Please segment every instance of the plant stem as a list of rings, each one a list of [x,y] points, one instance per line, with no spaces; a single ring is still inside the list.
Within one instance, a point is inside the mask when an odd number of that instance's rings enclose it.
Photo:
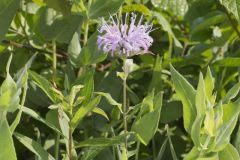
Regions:
[[[57,71],[57,57],[56,46],[56,42],[54,39],[52,42],[52,60],[53,58],[52,67],[53,72],[52,76],[52,80],[55,87],[56,87],[56,83]],[[55,142],[55,159],[57,160],[59,155],[59,148],[60,134],[58,133],[56,133]]]
[[[89,24],[89,20],[87,19],[85,23],[85,27],[84,36],[83,45],[86,45],[88,40],[88,36]]]
[[[140,145],[140,141],[137,141],[137,149],[136,147],[137,152],[136,150],[135,160],[138,160],[139,158],[139,153]]]
[[[68,143],[69,147],[68,145],[69,149],[69,160],[72,160],[72,130],[70,126],[69,127],[69,136]]]
[[[156,154],[155,141],[154,137],[153,137],[152,141],[153,155],[154,160],[156,158]]]
[[[88,36],[89,26],[89,19],[88,16],[85,22],[85,27],[84,36],[83,45],[87,45],[86,44],[88,40]],[[92,1],[93,0],[89,0],[88,3],[88,9],[89,11]]]
[[[60,134],[58,133],[56,133],[55,142],[55,159],[58,160],[59,154],[59,148]]]
[[[56,46],[56,42],[54,39],[52,42],[52,57],[53,61],[52,66],[53,73],[52,77],[54,85],[56,86],[56,82],[57,70],[57,61]]]
[[[125,74],[123,80],[123,112],[124,128],[124,134],[127,134],[127,77],[128,73],[125,72]],[[125,146],[127,152],[127,145],[128,147],[127,138],[126,136],[125,141]],[[126,63],[126,58],[124,58],[123,61],[123,68],[125,68],[125,63],[126,65],[125,61]]]

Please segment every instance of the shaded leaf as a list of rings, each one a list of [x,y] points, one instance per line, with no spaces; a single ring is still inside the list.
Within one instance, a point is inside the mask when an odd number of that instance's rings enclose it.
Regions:
[[[1,25],[0,32],[0,41],[2,41],[10,26],[12,19],[13,21],[14,16],[18,9],[20,5],[20,0],[1,0],[0,3],[0,9],[1,7],[0,16],[0,27]]]
[[[94,0],[92,3],[88,12],[88,16],[93,19],[100,17],[109,16],[107,15],[112,14],[116,12],[120,7],[124,1],[125,0],[110,0],[106,1],[103,3],[102,4],[102,0]]]
[[[115,145],[124,143],[125,139],[129,134],[126,134],[122,135],[110,138],[95,138],[86,140],[77,144],[76,147],[76,148],[83,147],[106,147]]]
[[[34,80],[35,84],[44,91],[47,96],[55,103],[56,103],[62,100],[63,98],[62,94],[54,88],[52,84],[46,79],[42,76],[35,72],[31,71],[29,71],[30,77],[30,78]]]
[[[171,28],[171,26],[167,20],[161,13],[157,12],[153,12],[153,14],[157,19],[159,23],[162,27],[164,31],[168,32],[168,33],[174,40],[175,45],[178,47],[182,48],[182,46],[178,39],[176,37],[174,33]]]
[[[40,144],[33,140],[28,137],[18,133],[14,133],[14,136],[27,148],[41,159],[44,160],[56,160],[45,150],[44,149]]]

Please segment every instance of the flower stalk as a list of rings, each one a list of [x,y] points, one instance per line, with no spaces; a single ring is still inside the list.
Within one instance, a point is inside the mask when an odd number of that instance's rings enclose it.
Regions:
[[[128,74],[126,70],[127,66],[126,65],[126,58],[124,58],[123,61],[123,68],[124,72],[123,83],[123,112],[124,128],[124,132],[126,135],[127,131],[127,78]],[[127,144],[127,136],[125,139],[125,147],[127,151],[128,142]]]

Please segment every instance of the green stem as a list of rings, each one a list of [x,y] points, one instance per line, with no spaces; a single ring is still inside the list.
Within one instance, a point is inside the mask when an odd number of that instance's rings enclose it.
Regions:
[[[83,45],[87,45],[86,44],[88,40],[88,36],[89,26],[89,19],[88,16],[85,22],[85,27],[84,36]],[[89,0],[88,3],[88,10],[89,10],[92,3],[92,0]]]
[[[123,112],[124,128],[124,132],[126,135],[128,131],[127,130],[127,77],[128,73],[125,73],[123,80]],[[128,146],[127,137],[125,139],[125,144],[126,152],[128,152],[127,147]],[[123,68],[127,68],[125,66],[126,58],[124,58],[123,61]]]
[[[139,155],[140,145],[140,141],[137,141],[137,149],[136,147],[137,152],[136,150],[135,160],[138,160],[139,159]]]
[[[152,141],[153,155],[154,160],[156,158],[156,154],[155,141],[154,137],[153,137]]]
[[[58,160],[59,154],[59,147],[60,141],[59,143],[60,139],[60,134],[58,133],[56,133],[55,142],[55,159]]]
[[[54,85],[56,86],[56,82],[57,70],[57,61],[56,46],[56,42],[54,39],[52,42],[52,57],[53,61],[52,66],[53,73],[52,77]]]
[[[89,20],[87,19],[85,23],[85,27],[84,36],[83,45],[86,45],[88,40],[88,36],[89,24]]]
[[[69,149],[69,160],[72,160],[72,145],[73,147],[72,142],[72,130],[70,126],[69,127],[69,136],[68,143],[69,147],[68,145]]]
[[[57,59],[56,46],[56,42],[54,39],[52,42],[52,60],[53,58],[52,69],[53,71],[52,78],[54,86],[56,87],[56,83],[57,71]],[[60,141],[59,143],[60,139],[60,134],[58,133],[56,133],[55,142],[55,159],[57,160],[59,155],[59,147]]]

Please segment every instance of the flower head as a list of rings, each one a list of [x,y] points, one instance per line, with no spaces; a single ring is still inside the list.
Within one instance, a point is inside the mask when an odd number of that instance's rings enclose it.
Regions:
[[[98,36],[97,45],[98,43],[98,48],[103,50],[105,52],[109,53],[113,54],[111,55],[118,54],[122,56],[131,56],[136,54],[147,53],[149,52],[149,48],[152,44],[153,40],[151,36],[149,36],[149,34],[152,30],[152,25],[146,24],[142,24],[143,18],[143,16],[141,16],[139,21],[137,22],[136,23],[137,15],[133,12],[130,17],[130,24],[128,24],[128,18],[129,18],[128,14],[126,14],[125,19],[119,21],[116,17],[116,21],[111,15],[110,20],[111,18],[111,23],[109,24],[104,20],[103,19],[103,24],[98,31],[102,34]]]

